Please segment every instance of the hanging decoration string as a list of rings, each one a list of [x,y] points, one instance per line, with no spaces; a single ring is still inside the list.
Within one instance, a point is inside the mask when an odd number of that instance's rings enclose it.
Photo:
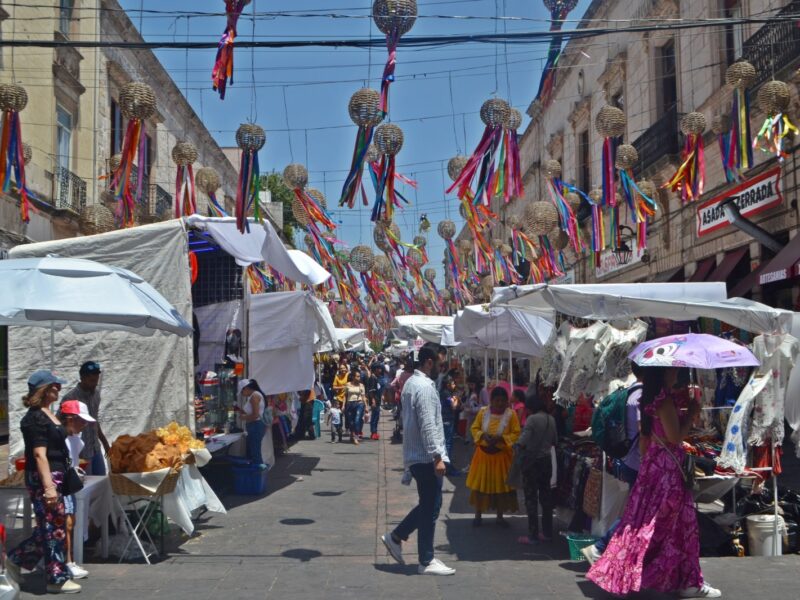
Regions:
[[[21,86],[13,84],[0,84],[0,110],[2,110],[2,137],[0,141],[0,187],[7,195],[10,191],[12,172],[20,195],[20,214],[22,222],[27,224],[30,220],[29,209],[29,197],[34,198],[27,188],[25,172],[25,165],[31,160],[31,150],[22,140],[21,123],[19,113],[27,104],[28,98],[26,90]]]
[[[213,90],[218,92],[221,100],[224,100],[228,81],[233,86],[234,58],[234,43],[237,33],[238,22],[245,7],[249,4],[251,0],[225,0],[227,22],[226,27],[219,42],[214,66],[212,70],[212,84]]]

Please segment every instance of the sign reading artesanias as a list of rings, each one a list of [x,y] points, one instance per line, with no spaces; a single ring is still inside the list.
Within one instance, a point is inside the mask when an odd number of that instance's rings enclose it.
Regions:
[[[743,216],[752,216],[782,203],[783,201],[780,189],[780,180],[781,168],[778,166],[748,180],[700,205],[697,211],[697,233],[698,237],[709,234],[730,224],[721,205],[722,201],[732,197]]]

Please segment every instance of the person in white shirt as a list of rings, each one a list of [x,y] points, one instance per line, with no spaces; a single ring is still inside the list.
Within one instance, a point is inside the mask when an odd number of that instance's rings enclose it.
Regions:
[[[88,407],[85,403],[75,400],[64,400],[61,405],[59,415],[61,421],[67,434],[66,443],[69,453],[72,467],[79,468],[80,454],[84,447],[84,442],[80,434],[88,424],[97,422],[91,415]],[[89,575],[88,571],[75,563],[72,550],[73,546],[75,502],[74,495],[64,496],[66,523],[66,541],[67,567],[75,580],[85,578]],[[77,535],[83,535],[83,532],[77,532]]]
[[[338,434],[338,442],[342,442],[342,412],[338,400],[334,400],[331,407],[328,411],[326,419],[326,423],[330,425],[331,443],[335,442]]]
[[[450,459],[447,455],[439,395],[431,377],[438,372],[437,366],[438,358],[435,344],[427,344],[419,350],[417,369],[405,383],[402,393],[403,447],[404,466],[416,482],[419,499],[418,503],[394,530],[385,534],[380,538],[392,557],[399,563],[404,564],[401,545],[416,530],[419,563],[418,573],[432,575],[453,575],[455,571],[434,557],[434,532],[442,502],[442,482]]]

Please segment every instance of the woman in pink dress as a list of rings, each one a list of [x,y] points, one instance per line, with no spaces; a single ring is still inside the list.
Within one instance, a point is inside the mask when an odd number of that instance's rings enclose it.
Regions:
[[[642,416],[640,444],[649,446],[643,454],[640,471],[627,503],[619,526],[602,556],[589,570],[587,577],[607,592],[622,596],[645,589],[666,593],[676,593],[682,598],[719,598],[722,593],[704,582],[699,560],[699,533],[692,493],[684,485],[680,466],[684,457],[682,442],[699,413],[697,398],[691,398],[688,386],[688,369],[650,367],[643,369]]]

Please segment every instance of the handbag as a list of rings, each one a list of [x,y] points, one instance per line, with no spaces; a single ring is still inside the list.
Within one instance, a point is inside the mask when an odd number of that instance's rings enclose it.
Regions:
[[[66,461],[66,467],[63,481],[60,486],[60,493],[65,496],[73,495],[83,489],[84,485],[83,481],[77,469],[73,466],[69,450],[66,443],[66,438],[63,442]]]
[[[536,454],[542,446],[544,438],[548,431],[550,422],[548,418],[544,433],[538,441],[534,452],[530,452],[526,449],[516,444],[514,445],[514,449],[512,461],[506,480],[506,484],[510,487],[515,488],[519,488],[523,487],[523,482],[522,473],[529,470],[534,461],[529,458]]]
[[[695,465],[696,461],[694,455],[688,453],[684,453],[683,462],[679,461],[673,452],[669,449],[661,438],[657,436],[653,436],[677,465],[683,481],[685,489],[692,490],[698,489],[695,473]]]
[[[582,507],[585,514],[593,519],[595,519],[600,516],[601,506],[602,482],[602,472],[598,469],[592,467],[589,473],[584,490],[583,503]]]

